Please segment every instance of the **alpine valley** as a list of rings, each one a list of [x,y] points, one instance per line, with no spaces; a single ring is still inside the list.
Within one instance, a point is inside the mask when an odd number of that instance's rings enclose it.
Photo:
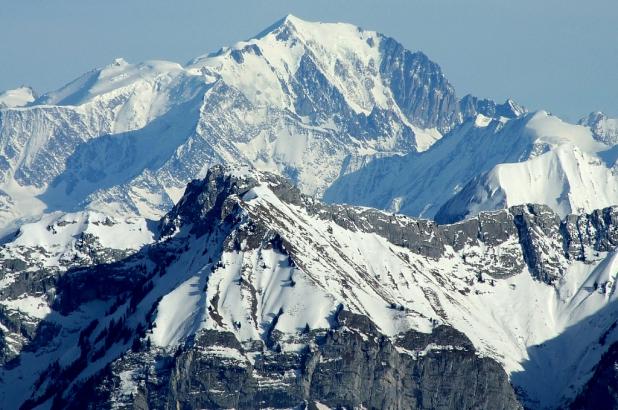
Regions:
[[[618,120],[594,112],[573,125],[545,111],[529,112],[511,99],[501,103],[469,95],[459,97],[438,66],[422,53],[409,51],[392,38],[347,24],[313,23],[289,15],[251,39],[181,64],[159,61],[131,64],[121,59],[87,73],[55,91],[39,95],[26,85],[0,94],[0,409],[216,409],[221,408],[322,409],[593,409],[618,408]]]

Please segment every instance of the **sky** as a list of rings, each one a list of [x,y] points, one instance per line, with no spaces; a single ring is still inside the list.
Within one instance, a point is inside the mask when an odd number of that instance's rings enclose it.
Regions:
[[[310,21],[347,22],[394,37],[410,50],[421,50],[440,65],[459,95],[471,94],[500,101],[510,97],[532,110],[545,109],[572,122],[592,111],[602,111],[618,117],[618,0],[287,0],[173,0],[0,0],[0,90],[31,84],[38,93],[56,89],[88,70],[109,64],[118,56],[132,63],[156,58],[184,63],[192,58],[251,37],[289,13]]]

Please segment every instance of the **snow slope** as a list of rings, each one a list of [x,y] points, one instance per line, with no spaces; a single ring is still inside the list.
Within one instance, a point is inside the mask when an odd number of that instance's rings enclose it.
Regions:
[[[114,259],[114,251],[123,256],[135,252],[154,240],[154,234],[148,221],[142,218],[109,215],[94,211],[84,211],[75,213],[56,212],[44,215],[41,219],[21,225],[18,231],[5,237],[0,253],[3,258],[24,258],[27,254],[28,264],[40,268],[58,269],[63,270],[73,265],[95,264],[105,262],[106,257],[110,260]]]
[[[426,152],[399,157],[380,159],[354,173],[342,177],[331,186],[324,196],[327,201],[366,205],[426,217],[435,217],[441,221],[459,220],[482,211],[529,203],[537,203],[549,205],[562,216],[572,213],[586,212],[618,203],[618,178],[615,174],[615,158],[610,158],[611,147],[595,139],[589,129],[566,123],[547,113],[543,111],[513,119],[493,119],[480,115],[456,129]]]
[[[581,213],[613,205],[618,203],[618,180],[613,170],[605,165],[598,157],[589,154],[572,145],[564,145],[521,163],[498,164],[486,174],[474,179],[444,205],[436,215],[437,221],[447,221],[461,219],[482,211],[529,203],[538,203],[548,205],[562,216],[572,213]]]

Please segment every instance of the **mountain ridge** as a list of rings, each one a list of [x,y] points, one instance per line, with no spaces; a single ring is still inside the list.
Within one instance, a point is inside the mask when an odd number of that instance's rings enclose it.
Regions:
[[[382,337],[396,339],[409,330],[427,335],[442,324],[466,335],[480,356],[487,357],[503,365],[528,404],[543,407],[571,400],[590,376],[602,353],[618,338],[613,331],[618,210],[614,207],[561,220],[548,206],[528,205],[492,212],[450,226],[370,209],[325,204],[305,195],[280,176],[247,169],[213,167],[204,179],[192,182],[174,209],[160,223],[155,241],[135,253],[112,255],[108,266],[85,261],[46,280],[47,268],[27,276],[27,266],[14,264],[16,272],[5,286],[2,304],[8,307],[42,304],[49,310],[37,319],[20,312],[19,318],[61,327],[48,342],[47,363],[62,360],[61,373],[56,373],[53,391],[79,394],[62,381],[74,367],[84,382],[113,361],[121,369],[134,369],[129,352],[132,343],[137,351],[178,351],[178,346],[190,347],[207,329],[207,351],[214,349],[217,363],[254,351],[254,343],[262,343],[270,350],[286,352],[299,349],[298,333],[304,328],[329,330],[333,325],[333,312],[346,311],[369,319]],[[46,400],[43,388],[29,394],[34,375],[44,370],[34,365],[34,355],[27,350],[21,353],[22,365],[3,369],[3,379],[16,381],[21,377],[19,397]],[[78,334],[85,334],[82,348],[61,359],[56,348],[74,343]],[[97,335],[122,319],[123,325],[104,344]],[[20,300],[20,288],[42,289],[34,299]],[[222,342],[223,333],[230,332],[237,342]],[[551,372],[552,376],[539,382],[538,372]],[[146,376],[138,372],[126,387]],[[138,343],[125,335],[137,332]],[[96,317],[98,321],[89,331],[84,330]],[[355,406],[368,402],[358,396]],[[70,229],[56,223],[54,230]],[[568,330],[577,326],[586,328],[575,332]]]
[[[550,206],[562,216],[612,205],[618,202],[616,163],[613,147],[598,140],[589,128],[566,123],[546,112],[541,111],[510,119],[494,119],[482,116],[470,120],[435,144],[431,150],[399,157],[378,159],[367,166],[342,177],[329,187],[324,197],[328,201],[364,205],[437,219],[442,222],[458,220],[474,215],[482,210],[489,210],[530,203],[542,203]]]

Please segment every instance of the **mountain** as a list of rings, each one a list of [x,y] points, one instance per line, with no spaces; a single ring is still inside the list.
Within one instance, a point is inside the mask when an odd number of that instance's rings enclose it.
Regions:
[[[529,203],[548,204],[562,216],[572,212],[590,212],[616,203],[615,175],[615,123],[599,112],[590,115],[578,128],[544,112],[531,113],[511,99],[502,104],[469,95],[459,98],[437,64],[420,52],[410,52],[392,38],[347,24],[311,23],[289,15],[253,38],[197,58],[184,65],[157,60],[132,65],[120,58],[28,103],[26,107],[0,109],[0,232],[11,232],[24,220],[34,220],[47,211],[79,212],[85,209],[157,219],[171,209],[190,179],[203,177],[209,166],[218,163],[248,165],[288,177],[304,192],[332,201],[371,206],[423,217],[437,218],[442,222],[458,220],[482,211]]]
[[[288,16],[251,39],[180,64],[160,60],[131,64],[122,59],[87,73],[55,91],[3,104],[0,112],[0,408],[311,408],[530,409],[618,407],[613,387],[618,347],[616,289],[618,230],[615,121],[597,112],[573,126],[544,111],[531,113],[510,99],[501,104],[470,95],[459,98],[438,65],[421,52],[411,52],[389,37],[346,24],[315,23]]]
[[[379,159],[356,171],[338,179],[325,193],[325,200],[389,209],[407,214],[433,218],[441,222],[450,222],[463,219],[484,210],[491,210],[532,203],[548,205],[562,217],[572,213],[588,212],[618,203],[618,181],[615,148],[596,138],[588,128],[567,123],[548,113],[543,111],[512,118],[490,118],[480,115],[466,122],[445,136],[428,151],[395,157]]]
[[[586,117],[581,119],[578,124],[591,128],[594,138],[602,142],[613,146],[618,144],[618,119],[607,118],[609,117],[601,112],[593,112]]]
[[[22,107],[27,105],[32,102],[37,98],[36,94],[32,88],[27,86],[23,86],[18,88],[4,91],[0,93],[0,108],[9,108]]]
[[[9,229],[21,218],[36,217],[46,210],[79,211],[86,208],[158,219],[181,197],[185,184],[195,177],[203,177],[209,166],[216,163],[247,164],[291,178],[305,193],[321,195],[337,177],[362,166],[375,158],[427,150],[441,136],[478,112],[517,114],[518,107],[510,101],[502,105],[468,96],[460,101],[438,65],[419,52],[411,52],[391,38],[347,24],[310,23],[290,15],[252,39],[198,58],[185,65],[155,60],[133,65],[119,58],[104,68],[93,70],[56,91],[44,94],[26,107],[0,109],[0,183],[2,209],[0,219]]]
[[[48,230],[33,226],[3,246],[3,263],[13,273],[4,278],[0,292],[4,366],[0,372],[1,380],[14,386],[1,397],[3,408],[30,408],[46,402],[62,408],[72,403],[157,408],[173,405],[192,407],[293,407],[307,402],[313,405],[420,408],[520,408],[519,400],[536,408],[554,407],[572,400],[592,375],[601,356],[618,338],[615,329],[615,284],[618,211],[615,207],[560,219],[550,208],[536,205],[512,207],[448,226],[365,208],[325,204],[305,195],[277,174],[215,167],[202,179],[190,183],[178,204],[155,226],[94,216],[50,221]],[[79,254],[106,255],[99,263],[90,258],[74,258],[71,264],[45,264],[29,256],[34,248],[53,249],[55,243],[64,243],[70,231],[91,234]],[[104,240],[114,230],[127,238],[124,252],[112,252]],[[34,229],[50,239],[34,245],[23,240]]]

